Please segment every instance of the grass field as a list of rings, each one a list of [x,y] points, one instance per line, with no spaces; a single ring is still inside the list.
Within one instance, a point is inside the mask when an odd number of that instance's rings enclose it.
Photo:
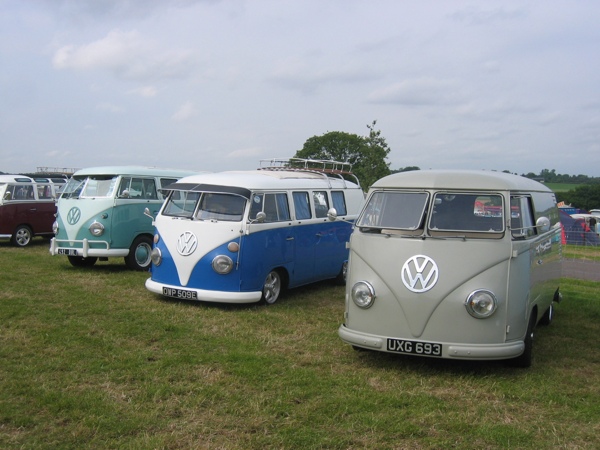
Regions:
[[[36,239],[34,246],[21,250],[0,242],[0,448],[39,449],[119,448],[136,449],[220,448],[229,449],[294,449],[298,448],[365,449],[513,448],[526,449],[597,449],[600,430],[600,302],[597,283],[563,279],[564,301],[557,306],[553,325],[537,329],[532,368],[515,370],[500,362],[445,361],[354,351],[336,336],[343,314],[343,289],[325,282],[289,292],[275,306],[223,306],[165,300],[148,292],[143,286],[148,274],[127,271],[119,258],[86,270],[72,268],[65,258],[49,256],[47,242]]]
[[[555,192],[567,192],[571,190],[573,190],[582,185],[582,184],[559,183],[558,183],[544,183],[546,186]]]

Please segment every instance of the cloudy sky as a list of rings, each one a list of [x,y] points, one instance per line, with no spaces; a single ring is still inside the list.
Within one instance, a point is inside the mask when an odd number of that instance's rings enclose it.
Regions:
[[[365,136],[373,119],[390,147],[391,169],[405,167],[487,169],[526,173],[555,168],[558,173],[600,176],[600,3],[596,0],[565,1],[363,0],[0,0],[0,172],[26,172],[41,167],[85,168],[94,166],[135,164],[214,171],[257,168],[261,159],[291,157],[310,137],[336,130]]]

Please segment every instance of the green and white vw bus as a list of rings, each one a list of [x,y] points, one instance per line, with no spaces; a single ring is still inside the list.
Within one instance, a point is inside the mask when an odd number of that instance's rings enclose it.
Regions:
[[[76,172],[66,185],[57,203],[57,213],[53,228],[55,236],[51,241],[50,250],[51,255],[66,255],[73,266],[93,266],[98,259],[105,260],[109,257],[124,257],[126,265],[132,270],[147,270],[151,265],[150,255],[154,230],[152,220],[143,214],[146,207],[155,217],[167,195],[161,189],[183,177],[197,172],[129,166],[87,168]]]

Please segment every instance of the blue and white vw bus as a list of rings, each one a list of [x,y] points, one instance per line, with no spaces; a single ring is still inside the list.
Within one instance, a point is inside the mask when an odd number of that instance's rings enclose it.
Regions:
[[[156,216],[164,200],[165,193],[160,190],[183,177],[197,172],[130,166],[114,166],[89,168],[77,171],[65,186],[58,201],[56,220],[53,225],[55,236],[51,241],[50,250],[51,255],[66,255],[73,266],[93,266],[98,259],[105,260],[109,257],[124,257],[126,265],[132,270],[147,270],[150,265],[150,254],[152,246],[153,227],[152,221],[143,214],[146,208]]]
[[[171,192],[155,221],[156,232],[152,254],[152,276],[146,282],[146,288],[155,293],[180,299],[230,303],[275,302],[284,288],[290,288],[326,279],[345,279],[348,252],[346,245],[352,231],[352,225],[364,202],[364,194],[357,181],[347,179],[349,172],[341,163],[300,160],[272,160],[255,171],[233,171],[187,177],[168,187]],[[334,208],[341,221],[331,221],[327,216]]]

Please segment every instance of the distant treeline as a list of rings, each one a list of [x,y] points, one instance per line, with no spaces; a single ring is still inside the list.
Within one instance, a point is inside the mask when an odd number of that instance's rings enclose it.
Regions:
[[[547,183],[556,183],[579,184],[600,184],[600,177],[590,177],[586,175],[578,175],[558,174],[555,169],[550,170],[548,169],[543,169],[538,175],[531,172],[526,174],[522,174],[522,176]]]
[[[531,172],[524,174],[520,174],[521,176],[545,183],[554,183],[577,184],[600,184],[600,177],[590,177],[586,175],[578,175],[558,174],[555,169],[544,169],[538,174]],[[391,170],[391,173],[396,173],[409,171],[420,170],[419,166],[408,166],[395,170]],[[508,173],[519,174],[508,170],[503,170],[503,172]]]

